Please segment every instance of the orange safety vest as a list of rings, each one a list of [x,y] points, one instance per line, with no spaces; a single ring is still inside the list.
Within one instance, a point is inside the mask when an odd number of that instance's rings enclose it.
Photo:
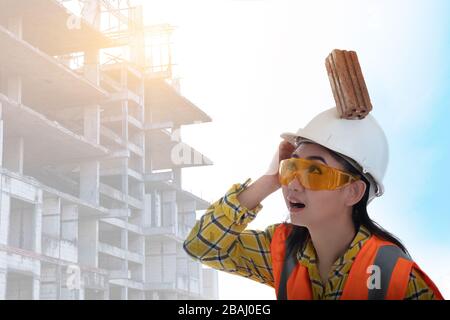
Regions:
[[[371,300],[375,299],[398,300],[404,299],[407,291],[410,273],[413,268],[419,273],[430,289],[434,291],[436,299],[443,300],[443,297],[434,283],[400,248],[391,242],[380,239],[376,236],[372,235],[357,254],[352,266],[340,299],[345,300]],[[275,230],[271,243],[271,255],[276,294],[278,299],[309,300],[313,299],[310,280],[307,268],[298,262],[294,255],[290,254],[291,248],[287,247],[288,236],[292,229],[292,225],[280,224]],[[372,270],[371,266],[379,266],[380,275],[379,288],[369,288],[368,281]]]

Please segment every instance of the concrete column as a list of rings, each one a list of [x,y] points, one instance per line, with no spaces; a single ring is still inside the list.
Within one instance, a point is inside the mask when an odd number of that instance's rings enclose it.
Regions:
[[[122,108],[121,113],[122,117],[122,121],[121,130],[122,128],[121,137],[127,147],[128,145],[129,138],[128,115],[128,101],[122,101]],[[129,195],[129,180],[127,171],[129,166],[129,158],[123,159],[121,174],[122,186],[122,191],[125,195]],[[121,77],[122,86],[126,87],[127,77],[125,68],[122,68]]]
[[[84,137],[89,141],[96,144],[100,144],[100,108],[97,104],[92,106],[88,106],[84,108]]]
[[[61,214],[61,202],[60,198],[52,197],[47,197],[43,199],[42,225],[42,233],[51,237],[60,239],[60,234],[61,226],[60,228]]]
[[[11,237],[13,234],[10,235],[10,240],[16,245],[21,248],[31,251],[35,249],[36,240],[35,219],[35,208],[34,206],[30,208],[23,208],[19,209],[13,214],[12,218],[16,219],[14,225],[18,228],[14,233],[17,237]]]
[[[86,201],[96,205],[99,203],[99,163],[98,161],[82,162],[80,168],[80,198]],[[85,137],[89,140],[95,143],[99,143],[99,121],[98,110],[85,110]],[[93,116],[91,118],[86,114],[90,114]],[[90,111],[95,111],[92,115]],[[94,128],[95,126],[97,130]]]
[[[109,291],[110,289],[108,281],[107,283],[107,287],[103,292],[103,300],[109,300],[110,293]]]
[[[121,232],[121,248],[127,251],[128,251],[128,230],[124,229],[122,229]],[[123,300],[128,300],[128,289],[129,288],[125,287],[121,289],[121,295],[120,299]],[[128,260],[124,260],[123,263],[123,270],[127,272],[129,271],[129,267]]]
[[[90,162],[85,162],[80,165],[80,198],[86,201],[95,205],[99,205],[99,186],[100,182],[99,171],[100,166],[99,161],[94,161]]]
[[[22,104],[22,80],[20,76],[18,75],[14,75],[12,76],[8,76],[6,80],[6,84],[7,88],[6,89],[8,98],[9,98],[19,104]]]
[[[3,154],[4,138],[4,132],[3,127],[4,129],[3,112],[3,106],[1,102],[0,103],[0,167],[3,167]],[[1,87],[1,83],[0,85]]]
[[[125,195],[129,195],[129,180],[130,182],[128,175],[129,160],[128,158],[124,158],[121,162],[122,167],[121,168],[121,190]]]
[[[133,181],[133,182],[130,187],[130,192],[133,196],[133,197],[137,199],[142,200],[144,199],[145,191],[145,187],[144,183],[138,182]]]
[[[129,138],[129,134],[128,117],[129,110],[128,105],[128,101],[123,101],[121,102],[122,106],[121,108],[122,112],[122,130],[121,134],[122,138],[125,142],[128,142]]]
[[[4,149],[3,166],[9,170],[22,174],[23,174],[24,158],[24,141],[23,137],[9,137],[4,144]]]
[[[128,250],[128,231],[126,229],[122,229],[120,230],[121,236],[121,249]]]
[[[4,190],[0,190],[0,244],[5,245],[9,244],[8,243],[9,230],[10,218],[10,196],[7,194],[2,191]],[[0,176],[1,180],[1,185],[2,187],[5,183],[5,176],[2,175]]]
[[[80,169],[80,198],[93,204],[98,205],[99,203],[99,161],[90,161],[81,164]],[[100,129],[101,125],[100,112],[100,106],[96,105],[91,106],[86,106],[84,109],[84,137],[89,141],[96,144],[100,144]],[[99,54],[98,50],[93,50],[91,51],[85,52],[85,59],[84,74],[87,79],[96,85],[99,85],[100,80],[99,63]]]
[[[43,210],[43,192],[40,188],[37,193],[36,205],[34,207],[34,217],[33,221],[34,227],[33,226],[34,232],[34,237],[33,241],[34,251],[37,253],[41,253],[42,247],[41,249],[42,241],[42,232]]]
[[[173,180],[174,184],[180,188],[182,188],[182,171],[181,167],[177,167],[179,168],[174,168],[172,169],[174,178]],[[180,126],[176,126],[173,128],[173,132],[177,132],[181,133],[181,131]],[[192,155],[190,152],[189,157],[190,160],[192,156]],[[179,141],[181,142],[181,137],[179,137]]]
[[[75,242],[78,240],[78,206],[70,204],[71,205],[65,205],[62,207],[61,226],[61,230],[62,234],[61,235],[62,239],[63,239]]]
[[[85,297],[85,288],[80,288],[80,290],[78,290],[78,297],[77,295],[76,300],[83,300],[87,299]]]
[[[23,137],[12,137],[7,139],[9,140],[4,139],[3,132],[3,121],[2,119],[1,124],[2,147],[1,145],[2,153],[2,162],[1,166],[18,173],[23,174],[24,150],[24,141]],[[6,93],[9,98],[14,101],[21,105],[22,101],[22,80],[20,76],[9,76],[5,78],[6,86]]]
[[[61,240],[70,241],[74,247],[75,251],[71,254],[65,256],[65,259],[70,261],[73,263],[78,263],[79,259],[79,255],[78,253],[80,250],[78,243],[78,235],[79,231],[78,220],[78,206],[71,204],[67,204],[62,206],[61,217]]]
[[[38,275],[34,275],[33,277],[32,284],[32,300],[40,300],[40,272]]]
[[[152,193],[152,207],[151,212],[152,220],[151,225],[152,223],[152,227],[159,227],[163,225],[162,222],[162,209],[163,211],[162,204],[162,199],[161,192],[155,189]]]
[[[128,289],[127,287],[123,287],[121,290],[121,296],[120,300],[128,300]]]
[[[150,227],[152,224],[152,195],[150,194],[146,194],[145,193],[143,203],[144,203],[143,218],[143,222],[142,220],[143,227]]]
[[[139,119],[137,119],[143,123],[144,123],[145,117],[145,76],[140,85],[139,92],[139,94],[142,98],[142,103],[140,104]],[[145,132],[143,132],[143,136],[145,137]],[[145,147],[145,142],[144,145]]]
[[[3,251],[0,251],[0,300],[3,301],[6,299],[6,278],[7,274],[6,261],[7,254]]]
[[[84,76],[90,81],[96,85],[99,85],[100,81],[99,62],[99,51],[95,49],[89,51],[85,51],[84,68]]]
[[[79,220],[78,239],[79,239],[78,254],[78,260],[81,265],[85,265],[91,267],[98,267],[98,238],[99,228],[98,221],[95,219],[84,218]]]
[[[173,226],[178,229],[178,211],[176,199],[176,191],[172,190],[167,190],[163,192],[162,204],[163,202],[162,221],[162,225],[165,226]]]
[[[7,245],[8,241],[9,218],[10,214],[10,197],[6,194],[0,188],[0,245]],[[6,259],[7,255],[5,251],[0,251],[0,300],[6,300],[6,284],[7,268]],[[4,182],[3,183],[4,176],[0,175],[1,182],[0,186],[3,186]]]

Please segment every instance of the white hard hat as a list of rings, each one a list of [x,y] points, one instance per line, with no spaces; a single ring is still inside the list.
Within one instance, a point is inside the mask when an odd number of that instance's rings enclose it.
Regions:
[[[370,183],[369,198],[368,202],[370,202],[377,196],[381,196],[384,192],[383,180],[387,167],[389,155],[388,143],[384,132],[374,117],[370,114],[363,119],[359,120],[353,120],[343,119],[339,117],[337,109],[334,107],[319,114],[310,121],[304,128],[300,128],[296,133],[284,133],[280,136],[295,146],[301,141],[308,140],[323,146],[338,153],[365,176]]]

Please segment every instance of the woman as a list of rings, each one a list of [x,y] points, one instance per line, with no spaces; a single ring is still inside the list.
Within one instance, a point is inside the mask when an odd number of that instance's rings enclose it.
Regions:
[[[250,178],[243,184],[236,184],[220,199],[211,205],[194,227],[184,243],[184,249],[192,257],[213,268],[243,276],[274,287],[278,299],[443,299],[437,287],[413,261],[400,241],[380,227],[369,218],[366,207],[374,198],[383,194],[384,190],[382,182],[388,163],[388,147],[386,138],[382,129],[371,115],[362,120],[340,119],[334,107],[320,114],[296,134],[286,133],[268,172],[249,186]],[[245,230],[248,223],[253,220],[262,208],[261,201],[281,187],[290,215],[290,223],[273,224],[263,231]]]

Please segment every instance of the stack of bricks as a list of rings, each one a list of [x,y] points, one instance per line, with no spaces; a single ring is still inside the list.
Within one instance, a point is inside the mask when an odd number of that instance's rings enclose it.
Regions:
[[[339,116],[346,119],[362,119],[366,117],[368,113],[372,110],[372,106],[368,92],[361,69],[356,52],[352,51],[339,50],[335,49],[329,55],[326,59],[325,63]]]

